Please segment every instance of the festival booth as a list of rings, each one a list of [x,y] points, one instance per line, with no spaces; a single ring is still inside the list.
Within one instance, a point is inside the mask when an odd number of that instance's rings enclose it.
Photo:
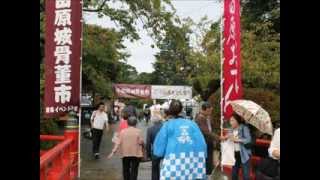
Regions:
[[[113,87],[116,98],[122,98],[145,99],[150,99],[154,100],[153,105],[149,107],[151,111],[151,118],[153,115],[152,109],[157,109],[155,110],[161,109],[161,110],[169,108],[170,101],[174,99],[178,99],[182,102],[184,106],[184,110],[189,107],[193,108],[192,111],[197,111],[198,106],[199,106],[195,99],[192,98],[192,86],[178,86],[156,85],[134,84],[114,84]],[[157,103],[156,100],[166,100],[162,105]],[[145,109],[146,105],[142,108]]]
[[[132,84],[114,84],[113,86],[116,97],[121,98],[130,98],[151,99],[155,99],[153,100],[160,99],[164,100],[179,99],[192,99],[192,87],[190,86],[174,86],[158,85],[154,85]]]

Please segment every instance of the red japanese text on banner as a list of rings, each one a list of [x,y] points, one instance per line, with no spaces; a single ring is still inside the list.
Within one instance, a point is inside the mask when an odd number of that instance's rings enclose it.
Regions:
[[[150,99],[151,97],[151,86],[149,85],[145,85],[127,84],[114,84],[114,86],[113,86],[117,97],[124,98],[141,98]]]
[[[232,114],[232,108],[230,105],[230,101],[241,98],[243,93],[242,91],[241,74],[241,64],[240,41],[240,0],[224,0],[224,6],[223,27],[224,25],[223,34],[223,44],[222,73],[222,91],[221,108],[223,112],[221,117],[225,120],[230,118]]]
[[[46,117],[52,117],[72,111],[79,112],[80,104],[80,82],[81,50],[82,22],[82,0],[46,0],[46,16],[45,49],[45,94],[44,101],[45,109],[44,109]]]

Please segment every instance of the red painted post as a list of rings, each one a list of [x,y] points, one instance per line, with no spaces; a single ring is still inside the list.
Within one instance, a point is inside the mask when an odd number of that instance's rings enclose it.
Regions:
[[[68,120],[66,122],[65,128],[64,135],[66,139],[72,139],[72,141],[70,151],[72,164],[71,171],[71,176],[77,177],[79,176],[78,172],[79,172],[78,156],[79,156],[79,133],[79,122],[76,113],[70,111]]]
[[[77,177],[78,175],[78,151],[78,132],[79,134],[78,130],[65,130],[65,137],[68,139],[72,139],[72,142],[70,148],[69,155],[70,160],[72,163],[71,172],[71,176]]]
[[[46,180],[47,175],[46,170],[47,170],[45,166],[44,168],[40,170],[40,180]]]

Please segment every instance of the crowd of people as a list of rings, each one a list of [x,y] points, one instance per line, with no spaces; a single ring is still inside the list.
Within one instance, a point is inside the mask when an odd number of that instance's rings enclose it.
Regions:
[[[153,124],[147,130],[146,141],[144,141],[142,130],[136,127],[138,122],[137,117],[138,115],[134,106],[129,105],[122,108],[121,119],[117,130],[113,138],[114,146],[107,158],[112,158],[116,153],[122,158],[123,176],[123,180],[137,180],[138,174],[139,164],[141,160],[146,158],[150,160],[152,164],[152,174],[150,178],[153,180],[168,179],[186,179],[190,180],[205,179],[211,179],[211,175],[214,168],[213,157],[214,142],[220,141],[231,140],[234,144],[235,163],[232,169],[232,180],[237,180],[239,177],[239,169],[242,168],[242,180],[250,180],[250,159],[252,155],[251,149],[253,142],[250,131],[242,117],[234,113],[229,121],[232,129],[232,133],[226,134],[222,134],[214,132],[211,119],[212,107],[208,101],[202,104],[200,112],[196,115],[195,120],[191,120],[182,116],[183,104],[178,100],[172,100],[168,109],[158,109],[153,110],[153,115],[150,119],[150,113],[144,113]],[[272,179],[280,179],[280,127],[274,133],[269,150],[269,158],[263,159],[257,168],[257,180]],[[108,117],[104,110],[104,104],[100,103],[96,111],[93,112],[91,118],[91,124],[93,136],[93,154],[96,159],[99,159],[99,148],[103,131],[109,129],[108,122]]]

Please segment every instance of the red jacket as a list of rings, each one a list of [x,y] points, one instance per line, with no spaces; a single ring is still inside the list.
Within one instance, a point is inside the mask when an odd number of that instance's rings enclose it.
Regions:
[[[120,122],[118,130],[118,134],[119,133],[124,129],[128,128],[127,120],[121,119]]]

